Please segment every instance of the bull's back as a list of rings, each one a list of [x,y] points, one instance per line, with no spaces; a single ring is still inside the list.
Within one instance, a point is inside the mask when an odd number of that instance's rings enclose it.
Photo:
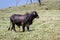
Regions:
[[[16,17],[22,16],[18,14],[15,14],[11,16],[10,19],[12,22],[16,20]]]
[[[10,19],[12,22],[22,22],[24,20],[25,16],[17,14],[15,14],[11,16]]]

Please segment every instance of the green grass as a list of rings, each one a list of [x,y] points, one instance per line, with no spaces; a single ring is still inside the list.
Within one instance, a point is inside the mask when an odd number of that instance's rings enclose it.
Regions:
[[[58,10],[60,6],[59,7],[59,3],[57,3],[57,1],[51,1],[43,3],[42,4],[41,6],[38,6],[38,2],[36,5],[36,3],[22,6],[21,7],[19,6],[20,7],[15,7],[4,9],[0,9],[0,40],[60,40],[60,10]],[[16,25],[16,28],[17,32],[12,31],[8,31],[8,27],[10,26],[10,20],[9,19],[11,15],[16,14],[24,14],[26,12],[30,12],[34,10],[37,11],[40,18],[39,19],[35,19],[33,23],[30,27],[30,30],[33,30],[29,32],[28,33],[27,28],[25,32],[22,32],[22,27],[20,27],[20,32],[19,29]],[[48,8],[48,10],[45,9]],[[60,1],[58,1],[58,2],[59,2]],[[50,2],[51,2],[51,3],[50,4]]]
[[[19,29],[16,25],[16,29],[18,32],[10,31],[8,31],[8,28],[10,24],[9,25],[10,21],[9,23],[9,17],[13,14],[15,13],[0,13],[0,40],[9,40],[7,39],[12,40],[60,40],[60,11],[58,10],[37,10],[38,13],[40,17],[39,19],[35,19],[33,23],[30,27],[30,30],[33,30],[29,32],[27,30],[24,32],[22,32],[22,27],[20,28],[20,32]],[[24,11],[25,12],[20,12],[22,13],[26,12]],[[19,14],[19,13],[18,12],[18,14]]]

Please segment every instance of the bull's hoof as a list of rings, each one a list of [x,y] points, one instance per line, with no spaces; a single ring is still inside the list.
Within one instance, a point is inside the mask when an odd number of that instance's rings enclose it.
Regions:
[[[23,32],[25,32],[24,30]]]
[[[16,30],[13,31],[18,32]]]

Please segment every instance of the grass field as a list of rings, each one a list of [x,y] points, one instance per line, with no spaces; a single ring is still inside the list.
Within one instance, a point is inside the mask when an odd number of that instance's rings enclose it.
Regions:
[[[37,4],[35,3],[31,5],[32,4],[21,6],[22,7],[18,6],[20,7],[15,7],[3,9],[0,9],[0,40],[60,40],[60,8],[59,4],[60,6],[60,1],[56,2],[55,0],[55,2],[49,1],[48,3],[44,3],[40,6],[39,7],[37,2]],[[20,32],[19,29],[16,25],[16,28],[17,32],[12,31],[8,31],[8,27],[10,27],[10,20],[9,19],[11,15],[16,14],[24,14],[25,12],[29,12],[33,10],[34,10],[38,12],[39,18],[40,19],[35,19],[33,23],[30,27],[30,30],[33,30],[29,32],[27,30],[24,32],[22,32],[22,27],[20,27]],[[48,10],[45,9],[48,8]],[[58,9],[59,9],[59,10],[58,11]]]
[[[27,30],[24,32],[22,32],[22,27],[21,27],[19,32],[19,30],[19,29],[16,25],[16,29],[18,32],[10,31],[8,31],[8,27],[10,26],[9,17],[13,14],[15,13],[2,13],[4,12],[0,13],[0,40],[60,40],[60,11],[58,10],[37,10],[38,13],[40,17],[39,19],[35,19],[33,23],[30,27],[30,30],[33,30],[29,32]],[[18,13],[18,14],[25,13],[25,11],[20,12],[22,13]]]

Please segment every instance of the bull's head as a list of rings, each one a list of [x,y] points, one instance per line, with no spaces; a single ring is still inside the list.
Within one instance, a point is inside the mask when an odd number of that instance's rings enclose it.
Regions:
[[[35,11],[32,12],[35,18],[39,18],[39,16],[37,12]]]

